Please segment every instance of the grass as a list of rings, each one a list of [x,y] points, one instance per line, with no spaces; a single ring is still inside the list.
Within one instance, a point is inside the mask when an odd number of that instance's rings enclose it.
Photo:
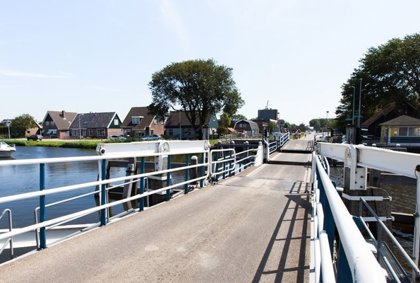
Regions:
[[[0,140],[10,144],[14,144],[17,146],[39,146],[48,147],[67,148],[71,148],[92,149],[96,149],[96,147],[99,143],[116,142],[115,140],[110,141],[106,140],[97,139],[75,140],[51,140],[35,141],[23,139],[4,139]]]
[[[17,146],[41,146],[46,147],[69,148],[93,149],[95,149],[99,143],[123,143],[126,141],[114,140],[116,139],[111,140],[101,139],[93,139],[71,140],[50,140],[46,139],[41,141],[37,141],[27,140],[23,138],[19,138],[17,139],[0,139],[0,141],[3,141],[9,144],[14,144]],[[219,140],[210,140],[210,144],[212,145],[216,144]]]

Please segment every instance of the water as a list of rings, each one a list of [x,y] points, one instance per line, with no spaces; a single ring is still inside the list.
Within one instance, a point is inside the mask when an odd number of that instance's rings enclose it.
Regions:
[[[85,182],[96,181],[97,179],[98,166],[96,161],[86,162],[77,162],[50,164],[46,164],[46,189]],[[0,197],[13,195],[30,192],[39,191],[39,186],[40,172],[39,165],[21,165],[17,166],[12,166],[0,167]],[[63,148],[33,147],[18,147],[12,159],[22,159],[43,158],[62,157],[91,156],[96,154],[94,150],[71,149]],[[15,202],[0,204],[0,212],[9,207],[13,213],[13,223],[14,227],[22,227],[34,223],[34,210],[39,204],[39,198],[33,198]],[[91,195],[64,205],[55,206],[47,209],[47,219],[50,219],[96,205],[94,196]],[[95,188],[86,188],[81,191],[76,191],[63,193],[46,197],[46,204],[51,203],[61,199],[81,194],[81,192],[92,192]],[[80,223],[98,222],[98,215],[93,214],[76,221]],[[0,223],[1,228],[5,228],[5,218]]]

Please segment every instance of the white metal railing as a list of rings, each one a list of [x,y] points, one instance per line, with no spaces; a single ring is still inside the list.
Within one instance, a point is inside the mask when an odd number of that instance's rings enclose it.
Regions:
[[[356,185],[359,182],[357,176],[359,168],[368,169],[366,168],[393,173],[415,179],[417,183],[416,192],[416,203],[414,236],[413,245],[413,258],[416,265],[419,265],[420,241],[420,165],[420,154],[409,153],[361,145],[336,144],[332,143],[318,143],[318,153],[323,156],[340,161],[344,162],[344,166],[350,168],[350,190],[358,189]]]
[[[353,282],[386,282],[385,274],[383,270],[368,247],[366,242],[340,197],[326,172],[320,159],[314,153],[313,162],[315,163],[316,173],[314,181],[314,190],[315,194],[313,203],[314,223],[313,237],[314,241],[315,273],[316,283],[322,276],[322,282],[327,282],[326,279],[334,281],[335,276],[331,258],[333,251],[328,248],[334,246],[333,242],[337,239],[344,252],[339,252],[340,256],[339,260],[349,263],[345,268],[338,264],[342,269],[337,267],[339,276],[352,278]],[[335,230],[338,232],[339,238],[335,239]],[[328,214],[324,213],[328,210]],[[325,232],[326,236],[322,236]],[[328,227],[323,226],[328,225]]]
[[[46,231],[58,226],[93,213],[100,213],[100,223],[92,226],[104,225],[110,221],[107,210],[112,207],[134,201],[139,201],[139,207],[136,211],[141,211],[140,202],[144,199],[154,194],[163,194],[182,187],[188,192],[189,186],[199,184],[201,188],[206,185],[206,181],[212,176],[224,175],[224,177],[232,175],[239,163],[243,167],[251,165],[258,165],[262,163],[261,145],[258,149],[250,149],[237,153],[231,148],[210,151],[207,142],[169,141],[148,142],[124,144],[105,144],[97,147],[98,156],[35,159],[27,160],[14,160],[0,161],[1,166],[39,165],[41,173],[45,168],[45,164],[77,162],[97,162],[98,180],[44,189],[40,179],[40,186],[41,190],[15,195],[0,197],[0,204],[35,198],[39,198],[40,205],[35,210],[35,223],[27,226],[0,234],[0,242],[5,240],[12,242],[15,236],[33,231],[35,231],[38,248],[46,248]],[[136,164],[144,164],[146,157],[155,162],[155,171],[147,172],[139,165],[134,173],[130,175],[105,178],[106,163],[113,160],[130,159]],[[76,212],[46,220],[45,211],[53,206],[62,205],[68,205],[69,202],[90,195],[99,195],[100,204],[94,207],[88,207]],[[145,191],[145,180],[154,176],[170,176],[177,172],[184,172],[184,179],[172,184],[168,182],[161,187],[153,190]],[[107,198],[107,192],[117,186],[123,185],[135,184],[136,189],[142,188],[137,194],[122,199],[110,202]],[[44,200],[46,196],[56,195],[60,193],[84,190],[92,187],[96,189],[88,193],[83,192],[79,195],[46,204]],[[165,162],[174,156],[185,156],[185,164],[174,168],[170,168],[170,161],[165,167]],[[200,156],[201,161],[190,165],[188,157],[192,155]],[[212,154],[221,154],[218,159],[213,159]],[[196,172],[195,176],[190,176],[190,170]],[[223,169],[214,171],[217,166]],[[239,155],[244,155],[239,159]]]
[[[364,218],[365,217],[360,217],[360,221],[362,222],[365,229],[368,233],[370,238],[374,243],[376,248],[377,253],[382,253],[382,257],[384,256],[382,252],[382,246],[381,248],[383,242],[382,237],[383,231],[390,240],[395,248],[400,254],[407,264],[411,267],[414,281],[420,276],[420,271],[419,269],[401,245],[381,219],[370,206],[365,198],[361,197],[360,208],[360,215],[362,214],[361,209],[362,211],[363,206],[367,208],[370,214],[376,219],[378,234],[377,238],[375,238],[369,229]],[[400,281],[392,265],[387,261],[389,260],[384,260],[388,270],[390,271],[395,281]]]
[[[14,256],[13,237],[6,238],[6,241],[5,241],[0,249],[0,256],[8,244],[9,245],[10,253],[10,257],[13,258]],[[8,216],[8,229],[10,233],[13,229],[13,225],[12,212],[10,209],[4,209],[0,216],[0,221],[6,214],[7,212]]]

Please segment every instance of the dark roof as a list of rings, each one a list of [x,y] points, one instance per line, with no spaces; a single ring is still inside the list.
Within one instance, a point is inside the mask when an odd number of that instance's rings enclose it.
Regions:
[[[361,124],[361,127],[368,128],[372,126],[373,124],[382,122],[380,120],[383,119],[382,121],[385,119],[390,118],[394,115],[396,115],[394,117],[398,115],[404,114],[408,114],[413,115],[413,113],[418,112],[418,110],[415,106],[408,102],[402,102],[398,103],[394,102],[391,102],[385,106],[366,120]]]
[[[180,127],[178,126],[185,127],[191,127],[191,123],[188,119],[185,111],[181,111],[177,110],[179,111],[171,111],[165,123],[165,127]],[[211,117],[210,115],[206,120],[205,124],[209,125],[209,121]],[[197,116],[196,124],[197,123],[199,123],[199,120]]]
[[[82,128],[108,128],[116,115],[118,117],[116,113],[117,112],[103,112],[99,113],[88,113],[78,114],[71,125],[70,128],[79,128],[79,126]],[[79,118],[80,120],[80,125],[79,122]]]
[[[71,124],[77,115],[78,114],[74,112],[58,111],[47,111],[47,113],[44,119],[49,115],[53,121],[56,126],[58,130],[67,130],[70,128]]]
[[[152,122],[155,116],[156,115],[150,114],[149,115],[149,111],[148,107],[132,107],[129,112],[126,116],[122,124],[123,127],[129,127],[135,129],[142,129],[142,130],[149,126]],[[132,125],[132,117],[134,116],[143,116],[142,120],[141,120],[140,124],[136,125]]]
[[[384,122],[378,125],[383,126],[420,126],[420,119],[414,118],[406,115],[402,115],[394,119]]]
[[[253,121],[249,120],[240,120],[235,123],[235,127],[236,129],[236,124],[243,122],[245,122],[249,124],[251,129],[254,130],[258,130],[259,132],[259,127],[257,123]]]

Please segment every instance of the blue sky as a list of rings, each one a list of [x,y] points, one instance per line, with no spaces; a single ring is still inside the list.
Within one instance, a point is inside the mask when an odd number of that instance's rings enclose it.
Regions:
[[[332,116],[339,102],[341,85],[346,81],[368,48],[380,45],[392,38],[420,32],[420,0],[323,1],[295,0],[132,0],[98,1],[82,0],[62,1],[0,0],[0,91],[1,95],[0,120],[28,113],[41,121],[47,110],[82,112],[116,111],[123,119],[132,106],[146,106],[152,101],[148,84],[152,74],[171,63],[185,60],[213,58],[217,63],[233,68],[233,76],[246,104],[238,112],[250,118],[257,117],[257,110],[268,106],[279,110],[281,118],[294,123],[307,123],[313,118]]]

